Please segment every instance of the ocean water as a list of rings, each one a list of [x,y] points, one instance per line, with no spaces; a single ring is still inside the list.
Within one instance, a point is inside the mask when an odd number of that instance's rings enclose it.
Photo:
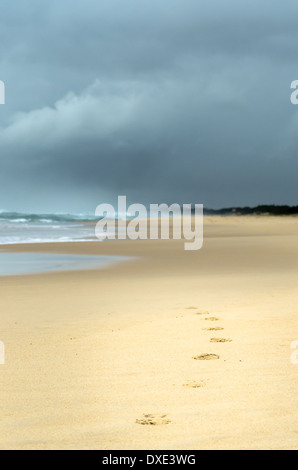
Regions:
[[[96,221],[99,219],[92,215],[80,214],[28,214],[13,212],[6,212],[2,211],[0,214],[0,245],[4,245],[30,243],[40,243],[82,241],[96,241],[95,230]]]
[[[7,212],[1,211],[0,216],[0,259],[0,276],[22,275],[61,271],[80,270],[101,269],[111,264],[125,261],[128,257],[104,256],[93,256],[44,253],[10,253],[6,245],[38,243],[52,243],[94,241],[98,241],[95,234],[96,222],[100,219],[92,215],[80,214],[28,214],[13,212]]]

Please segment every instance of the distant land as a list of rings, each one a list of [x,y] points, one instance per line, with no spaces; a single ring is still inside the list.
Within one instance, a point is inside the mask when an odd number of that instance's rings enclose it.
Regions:
[[[276,205],[261,205],[254,207],[240,207],[224,208],[216,210],[214,209],[204,208],[204,214],[207,215],[274,215],[272,216],[279,215],[298,215],[298,206]]]

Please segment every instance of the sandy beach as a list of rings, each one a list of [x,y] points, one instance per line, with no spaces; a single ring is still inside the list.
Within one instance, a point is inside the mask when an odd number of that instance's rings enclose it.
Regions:
[[[15,251],[67,253],[127,256],[133,259],[100,270],[8,277],[0,278],[0,301],[1,315],[0,340],[5,343],[6,363],[0,366],[1,389],[0,449],[199,449],[298,449],[297,365],[291,363],[291,343],[298,338],[297,324],[298,304],[298,218],[291,217],[205,217],[203,250],[187,252],[183,248],[183,241],[175,240],[40,244],[9,247]]]

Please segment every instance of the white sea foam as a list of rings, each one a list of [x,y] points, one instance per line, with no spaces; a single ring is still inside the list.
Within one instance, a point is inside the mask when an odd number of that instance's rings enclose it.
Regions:
[[[99,219],[91,215],[77,214],[73,215],[69,214],[23,214],[12,212],[1,211],[0,214],[0,245],[22,244],[27,243],[44,243],[63,242],[96,241],[95,230],[95,223]]]
[[[66,214],[62,213],[44,214],[22,213],[14,212],[0,211],[0,245],[44,243],[56,243],[92,241],[99,241],[95,234],[95,227],[100,218],[90,214]],[[122,219],[125,215],[121,214],[118,219]],[[125,216],[130,219],[130,213]]]

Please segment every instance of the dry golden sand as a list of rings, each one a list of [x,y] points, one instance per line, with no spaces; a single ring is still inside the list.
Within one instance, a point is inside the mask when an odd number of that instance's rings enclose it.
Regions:
[[[104,270],[6,278],[0,279],[1,293],[0,298],[1,318],[0,339],[6,344],[6,365],[0,367],[1,389],[0,449],[283,449],[297,449],[298,432],[297,381],[298,367],[290,363],[290,343],[298,338],[297,324],[298,302],[298,218],[237,217],[223,218],[218,217],[205,219],[205,241],[202,251],[186,252],[181,241],[156,241],[88,243],[26,246],[26,250],[80,253],[131,255],[137,259]],[[218,328],[222,328],[218,337],[233,340],[225,343],[210,343]],[[218,354],[219,360],[194,360],[198,355]],[[219,319],[214,323],[203,321],[207,317]]]

